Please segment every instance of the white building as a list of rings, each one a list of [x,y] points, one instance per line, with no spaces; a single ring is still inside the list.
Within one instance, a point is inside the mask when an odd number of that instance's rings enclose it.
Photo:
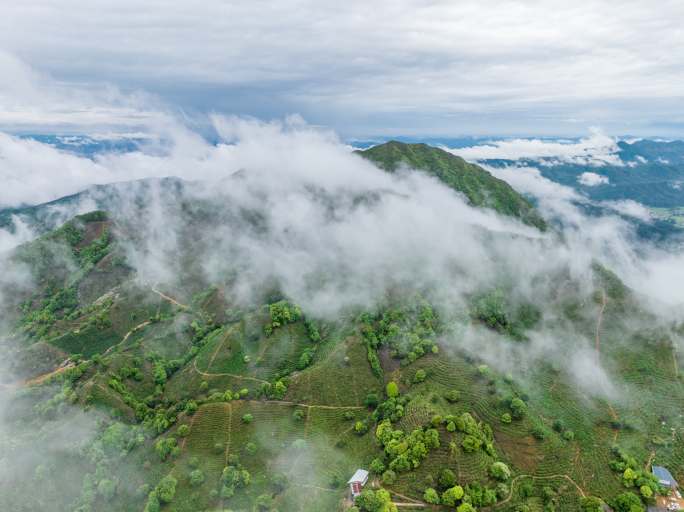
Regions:
[[[353,500],[360,494],[363,487],[367,482],[369,474],[368,471],[361,469],[357,469],[353,475],[348,482]]]

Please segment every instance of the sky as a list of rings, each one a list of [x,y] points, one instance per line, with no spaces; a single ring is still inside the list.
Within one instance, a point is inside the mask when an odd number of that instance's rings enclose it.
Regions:
[[[208,113],[249,116],[267,120],[298,113],[311,124],[329,127],[343,136],[582,135],[595,126],[615,135],[684,136],[684,92],[683,2],[666,0],[654,5],[641,1],[582,0],[578,1],[436,0],[378,0],[374,2],[310,0],[251,1],[205,0],[200,3],[171,1],[37,0],[3,1],[0,25],[0,130],[15,132],[145,131],[169,115],[203,127]]]

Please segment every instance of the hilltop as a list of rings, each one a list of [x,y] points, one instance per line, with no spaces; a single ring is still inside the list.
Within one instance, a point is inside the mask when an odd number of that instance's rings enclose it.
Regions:
[[[390,141],[356,153],[389,172],[395,172],[402,167],[419,170],[434,176],[451,188],[464,194],[473,206],[490,208],[502,214],[515,217],[542,230],[546,229],[546,224],[530,202],[511,187],[508,183],[493,176],[484,169],[444,150],[423,143],[412,144],[395,141]]]
[[[437,281],[417,282],[420,268],[368,286],[387,286],[369,300],[346,304],[345,290],[358,297],[353,276],[366,261],[343,262],[345,271],[322,272],[301,240],[309,225],[298,231],[282,223],[283,209],[271,217],[263,187],[255,191],[259,206],[234,204],[240,196],[194,195],[188,183],[174,180],[121,185],[101,205],[112,209],[83,214],[17,248],[6,263],[12,275],[32,278],[3,285],[6,328],[3,349],[12,366],[0,388],[6,405],[0,428],[0,468],[0,506],[6,510],[153,511],[242,510],[248,511],[350,510],[346,482],[357,468],[372,473],[358,507],[369,512],[395,510],[390,502],[402,504],[402,510],[599,511],[604,501],[620,512],[640,510],[665,491],[648,473],[652,461],[668,467],[677,479],[684,477],[681,405],[684,400],[677,345],[683,325],[655,316],[613,272],[595,261],[586,275],[561,267],[541,267],[529,282],[519,281],[519,261],[510,269],[501,256],[532,243],[531,254],[543,254],[556,244],[476,231],[468,244],[482,242],[499,274],[482,276],[451,258]],[[488,174],[438,149],[391,143],[361,153],[392,173],[404,164],[434,175],[465,194],[476,207],[493,208],[544,228],[530,202]],[[348,198],[315,192],[311,204],[320,205],[328,229],[384,203],[379,198],[355,195]],[[239,249],[270,237],[269,260],[246,261]],[[362,279],[371,280],[393,262],[383,258]],[[304,292],[286,281],[300,266]],[[456,296],[447,294],[460,282],[475,283]],[[287,289],[317,298],[300,304]],[[232,190],[249,185],[241,175],[229,183]],[[295,257],[271,248],[293,246]],[[338,261],[339,249],[319,257]],[[344,240],[356,233],[344,229]]]

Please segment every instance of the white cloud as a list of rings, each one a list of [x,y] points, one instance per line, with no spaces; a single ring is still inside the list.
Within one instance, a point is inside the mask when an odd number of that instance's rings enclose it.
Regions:
[[[620,214],[637,219],[646,222],[653,220],[649,209],[642,204],[632,200],[621,200],[617,201],[602,201],[600,204]]]
[[[477,161],[491,159],[522,160],[540,160],[541,165],[551,165],[564,163],[595,166],[612,165],[623,165],[618,155],[619,150],[615,139],[604,134],[600,130],[593,128],[590,135],[577,141],[553,141],[533,138],[501,140],[463,148],[445,149],[468,160]]]
[[[592,172],[586,171],[588,172],[584,172],[578,176],[577,181],[582,185],[590,187],[596,187],[594,186],[604,185],[609,183],[609,177]]]
[[[76,1],[31,0],[5,3],[0,21],[0,46],[42,72],[50,73],[60,83],[76,84],[87,89],[109,81],[124,90],[141,89],[166,97],[169,103],[209,110],[226,108],[263,115],[292,111],[315,112],[318,121],[393,133],[399,130],[480,133],[521,133],[536,125],[535,132],[574,133],[593,123],[634,133],[662,120],[681,122],[679,83],[684,79],[684,53],[680,48],[680,21],[684,16],[684,4],[675,0],[662,0],[656,10],[639,0],[625,0],[617,10],[608,2],[588,0],[573,4],[559,0],[529,3],[507,0],[492,2],[475,1],[379,0],[369,16],[367,3],[356,0],[342,3],[329,1],[233,2],[207,0],[199,6],[182,2]],[[11,105],[4,105],[8,121],[41,120],[23,117]],[[108,113],[93,111],[95,119]]]

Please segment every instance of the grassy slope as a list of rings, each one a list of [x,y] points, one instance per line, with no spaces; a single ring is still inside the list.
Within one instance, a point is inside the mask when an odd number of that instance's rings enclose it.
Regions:
[[[134,407],[125,403],[125,396],[110,386],[110,379],[130,367],[139,367],[141,378],[124,377],[122,381],[133,399],[147,404],[151,411],[174,419],[166,432],[151,433],[121,460],[108,463],[107,471],[121,480],[119,492],[111,503],[98,496],[91,510],[141,510],[146,497],[136,491],[142,485],[154,486],[166,473],[176,476],[179,486],[173,503],[162,508],[179,512],[218,507],[222,501],[210,495],[219,485],[220,473],[233,454],[252,475],[252,484],[222,503],[227,507],[249,510],[259,495],[272,494],[280,510],[335,510],[341,506],[346,478],[357,467],[364,467],[383,453],[372,432],[359,436],[353,432],[354,422],[366,420],[371,411],[362,404],[369,391],[381,395],[387,381],[396,380],[410,401],[396,426],[406,431],[426,425],[434,415],[469,413],[492,426],[498,459],[510,465],[514,479],[509,500],[495,508],[504,511],[525,503],[540,511],[543,487],[555,489],[557,510],[578,510],[581,492],[609,499],[624,490],[619,475],[608,467],[615,443],[633,455],[642,467],[651,458],[668,466],[678,479],[684,477],[681,407],[684,403],[684,392],[671,342],[662,332],[630,329],[626,318],[646,326],[652,320],[632,304],[629,292],[609,273],[597,268],[596,295],[577,299],[583,304],[572,316],[576,330],[591,340],[601,306],[601,290],[607,293],[601,333],[601,358],[629,386],[610,402],[583,396],[563,369],[537,364],[524,387],[494,372],[484,375],[477,367],[482,363],[458,351],[458,340],[442,339],[439,354],[429,354],[406,366],[383,357],[384,377],[372,373],[358,326],[352,319],[321,327],[322,341],[310,341],[303,319],[281,326],[268,336],[263,330],[270,317],[263,305],[227,320],[224,290],[210,289],[195,300],[168,292],[167,298],[132,283],[106,284],[113,300],[93,303],[98,293],[84,293],[69,319],[57,309],[55,322],[41,335],[34,335],[29,350],[46,346],[59,347],[67,355],[81,352],[88,359],[101,354],[73,384],[76,406],[99,411],[130,425],[137,425]],[[425,488],[434,485],[439,471],[451,467],[461,484],[495,485],[487,472],[495,458],[483,452],[449,451],[449,441],[461,442],[464,434],[448,432],[443,425],[438,427],[441,443],[415,471],[401,474],[390,490],[419,501]],[[60,388],[46,381],[21,397],[30,406],[16,425],[20,430],[24,420],[49,428],[57,417],[35,414]],[[187,438],[180,440],[180,454],[163,462],[153,450],[156,440],[175,434],[183,423],[191,429]],[[58,276],[46,276],[47,282],[59,277],[65,284],[109,271],[105,257],[94,266],[60,269]],[[525,396],[529,410],[526,417],[506,425],[499,418],[508,410],[504,398],[517,395]],[[184,361],[161,387],[155,383],[155,357]],[[258,395],[262,385],[286,374],[288,387],[285,397],[268,399]],[[189,483],[191,457],[198,457],[206,482],[195,488]],[[274,474],[298,474],[281,493],[272,488]],[[296,368],[303,351],[316,347],[312,365],[302,370]],[[217,322],[198,340],[190,324],[207,322],[208,317]],[[569,442],[551,427],[557,419],[575,434]],[[199,409],[192,417],[181,410],[188,398],[199,402]],[[244,389],[249,393],[236,401],[214,394]],[[99,232],[74,244],[75,258]],[[539,425],[547,431],[544,441],[533,438],[530,432]],[[449,390],[459,390],[460,400],[452,404],[443,397]],[[415,385],[412,379],[418,369],[426,370],[426,381]],[[532,496],[519,495],[526,482],[532,483]],[[36,298],[28,308],[42,308],[43,301]],[[250,413],[254,420],[247,425],[240,418]],[[198,353],[183,359],[195,345]],[[188,306],[170,302],[170,295]],[[248,443],[256,445],[253,454],[247,449]],[[87,463],[81,472],[93,472]]]
[[[464,194],[472,205],[491,208],[500,213],[516,217],[543,230],[547,225],[529,201],[523,197],[504,181],[496,178],[479,166],[467,162],[461,158],[445,151],[425,144],[410,144],[392,141],[358,152],[362,156],[386,171],[394,172],[403,165],[415,169],[423,171],[436,177],[450,187]]]

